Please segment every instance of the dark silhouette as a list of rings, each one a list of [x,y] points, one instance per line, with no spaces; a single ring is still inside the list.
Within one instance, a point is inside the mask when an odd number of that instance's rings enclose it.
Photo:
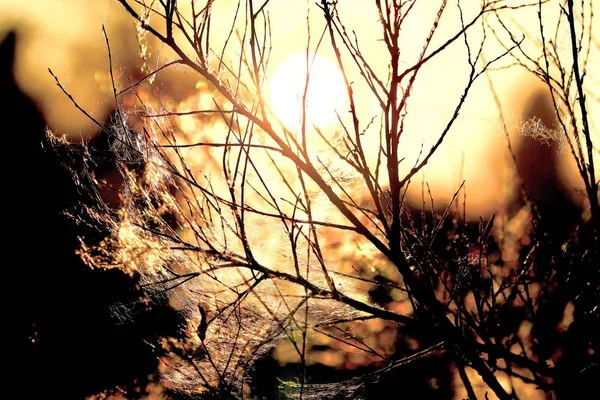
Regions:
[[[537,208],[539,215],[538,226],[541,232],[548,235],[550,239],[557,242],[566,240],[572,227],[580,222],[581,211],[571,200],[559,182],[558,159],[560,155],[560,145],[561,135],[550,95],[547,91],[539,90],[531,94],[524,110],[522,122],[526,128],[517,151],[516,160],[527,195]],[[549,132],[556,132],[554,137],[547,137]],[[543,131],[547,132],[545,136]]]
[[[558,160],[560,156],[560,136],[549,138],[534,132],[525,132],[516,155],[517,163],[528,198],[535,206],[538,214],[536,236],[538,245],[536,274],[540,280],[552,282],[541,293],[537,303],[537,309],[531,318],[533,325],[532,334],[536,339],[532,349],[539,359],[553,359],[556,363],[555,386],[558,399],[579,399],[594,391],[596,383],[591,376],[598,376],[599,365],[588,348],[597,348],[600,335],[597,307],[600,300],[599,284],[598,251],[593,250],[583,257],[590,245],[592,226],[581,221],[581,210],[572,201],[559,181]],[[545,91],[539,91],[532,94],[523,113],[523,121],[533,121],[541,130],[556,131],[559,127],[549,93]],[[574,320],[565,333],[556,328],[563,319],[565,308],[570,300],[574,305]],[[516,322],[520,319],[513,313],[511,318]],[[574,237],[575,229],[579,229],[579,235]],[[530,251],[528,246],[522,252]]]
[[[101,233],[76,223],[63,214],[65,210],[74,209],[82,198],[71,177],[45,138],[45,122],[34,102],[20,91],[13,79],[13,62],[18,35],[10,33],[0,45],[0,92],[4,98],[0,113],[2,121],[2,137],[9,142],[4,147],[4,173],[8,180],[3,194],[10,205],[3,210],[9,222],[4,224],[9,242],[5,246],[12,261],[3,265],[12,277],[6,281],[13,291],[10,302],[16,321],[8,325],[15,329],[18,345],[15,350],[15,359],[22,360],[16,368],[10,367],[16,375],[16,380],[5,383],[19,391],[18,398],[31,399],[54,397],[78,399],[117,386],[130,387],[137,381],[140,385],[157,369],[157,357],[143,339],[152,340],[158,334],[174,333],[177,323],[174,313],[157,305],[149,312],[134,308],[134,321],[121,323],[111,314],[114,304],[135,302],[140,294],[135,285],[137,281],[116,270],[107,271],[93,270],[84,265],[75,252],[79,245],[78,236],[101,239]]]

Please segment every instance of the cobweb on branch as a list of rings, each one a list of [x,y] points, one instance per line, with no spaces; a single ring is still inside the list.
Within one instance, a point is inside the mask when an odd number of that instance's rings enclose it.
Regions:
[[[143,124],[142,129],[133,129],[120,110],[106,127],[111,158],[120,174],[116,182],[107,182],[94,176],[92,167],[77,171],[81,187],[93,194],[93,202],[84,206],[84,215],[108,234],[100,243],[89,244],[82,240],[79,256],[92,268],[114,268],[140,276],[140,286],[147,295],[138,302],[115,305],[111,310],[122,323],[134,318],[139,309],[156,300],[168,298],[169,304],[186,316],[185,339],[163,338],[162,376],[171,388],[191,393],[243,397],[245,388],[251,377],[255,361],[266,356],[282,340],[297,342],[299,333],[318,325],[325,326],[339,320],[362,317],[364,313],[340,302],[320,295],[320,290],[329,288],[322,266],[312,254],[309,230],[294,222],[297,233],[293,255],[287,232],[292,223],[276,216],[248,211],[244,220],[246,231],[242,230],[236,214],[241,206],[233,201],[241,195],[241,188],[230,190],[233,180],[218,175],[218,171],[197,171],[190,168],[194,161],[173,146],[173,132],[153,121]],[[319,392],[336,393],[359,398],[363,387],[376,377],[365,376],[345,382],[323,386],[309,385],[303,395],[317,397]],[[268,167],[269,163],[257,172],[246,176],[246,202],[257,209],[265,203],[264,196],[248,190]],[[111,206],[102,198],[104,185],[119,186],[119,204]],[[350,294],[356,282],[335,274],[336,287]],[[254,251],[253,258],[244,253],[247,245]],[[79,151],[88,157],[86,145],[82,144]],[[287,390],[293,398],[294,389],[292,384]],[[240,148],[232,146],[230,155]],[[70,146],[58,141],[56,146]],[[207,157],[216,155],[205,152]]]
[[[283,382],[281,388],[288,397],[292,399],[321,400],[319,399],[364,399],[366,392],[371,385],[375,385],[383,379],[385,375],[400,367],[405,366],[411,362],[416,360],[442,348],[444,343],[439,343],[435,345],[399,360],[394,361],[382,368],[376,369],[375,371],[345,380],[336,382],[324,383],[306,383],[303,385],[293,382]]]
[[[560,153],[566,148],[566,141],[564,137],[564,133],[559,129],[546,126],[540,118],[535,117],[526,120],[519,126],[519,134],[523,137],[527,137],[532,138],[539,142],[548,146],[556,144]]]

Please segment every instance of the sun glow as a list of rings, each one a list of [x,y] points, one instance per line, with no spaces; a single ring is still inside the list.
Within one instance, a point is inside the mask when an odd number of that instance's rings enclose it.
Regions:
[[[287,128],[293,131],[298,131],[301,127],[303,111],[303,99],[306,88],[306,102],[305,106],[307,120],[306,126],[310,129],[313,125],[319,128],[323,128],[337,119],[336,113],[341,113],[344,102],[346,89],[342,75],[337,66],[326,58],[317,54],[309,53],[308,64],[308,87],[306,86],[307,80],[307,70],[306,53],[302,52],[294,54],[283,61],[275,70],[270,80],[269,102],[272,110],[277,117]]]

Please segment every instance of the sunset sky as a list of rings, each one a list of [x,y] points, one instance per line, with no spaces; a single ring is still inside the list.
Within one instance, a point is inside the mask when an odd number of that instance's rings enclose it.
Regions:
[[[87,399],[120,399],[130,395],[166,399],[167,393],[252,395],[258,398],[327,398],[352,392],[361,398],[378,398],[391,386],[393,394],[445,393],[448,398],[488,398],[488,388],[502,398],[542,399],[585,389],[571,378],[594,385],[590,371],[598,347],[589,325],[597,321],[598,235],[597,180],[600,175],[600,22],[588,6],[592,1],[531,0],[395,0],[388,15],[376,8],[389,0],[122,0],[91,0],[0,0],[1,90],[8,149],[21,163],[11,162],[9,190],[16,199],[9,209],[10,253],[16,255],[20,295],[16,306],[24,317],[25,367],[15,368],[33,384],[22,388],[47,398],[47,393],[99,394]],[[585,82],[571,71],[579,61]],[[489,4],[508,7],[484,13]]]
[[[95,117],[104,119],[113,106],[107,72],[107,53],[101,28],[105,24],[111,43],[115,76],[123,77],[144,67],[139,55],[140,45],[132,21],[116,1],[40,0],[20,1],[0,0],[0,36],[14,28],[19,34],[15,74],[21,88],[36,100],[53,130],[76,137],[94,133],[93,124],[71,105],[67,97],[62,94],[47,70],[51,68],[78,102]],[[442,203],[447,201],[463,179],[467,180],[469,210],[475,215],[490,212],[497,202],[498,190],[480,190],[484,187],[502,188],[506,179],[508,158],[503,131],[486,76],[482,76],[473,88],[459,118],[444,145],[425,171],[425,179],[431,184],[435,197]],[[459,41],[423,70],[412,95],[404,140],[405,167],[409,168],[420,149],[432,144],[448,119],[462,91],[468,71],[464,44]],[[310,48],[312,52],[325,26],[320,11],[312,1],[271,1],[268,6],[272,35],[271,61],[267,74],[271,75],[286,58],[307,50],[307,17],[310,22]],[[347,0],[339,4],[340,15],[349,30],[355,30],[365,57],[382,78],[387,74],[387,57],[374,7],[366,7],[361,0]],[[513,136],[529,94],[541,89],[541,85],[525,75],[524,70],[512,69],[490,74]],[[432,2],[419,2],[404,29],[405,45],[402,50],[408,66],[418,54],[439,3]],[[214,3],[212,42],[216,53],[230,30],[237,1],[223,0]],[[350,67],[346,70],[353,84],[362,118],[368,120],[375,104],[355,71]],[[447,9],[432,44],[440,44],[461,27],[457,7]],[[536,32],[535,8],[516,14],[515,28]],[[177,85],[185,86],[181,74],[175,73],[164,78],[165,92],[179,92]],[[484,54],[488,60],[494,58],[503,51],[491,38],[486,45]],[[149,40],[150,58],[156,62],[169,54]],[[326,39],[317,51],[335,64],[335,57]],[[462,2],[467,21],[479,0]],[[598,63],[598,43],[592,52],[590,70]],[[421,178],[412,186],[416,197],[420,197]],[[226,55],[235,57],[236,47],[233,39]],[[474,44],[481,32],[477,26],[471,31]],[[180,1],[180,7],[185,13],[188,2]],[[572,181],[573,175],[571,171],[564,179]],[[597,109],[598,101],[590,103]],[[594,127],[593,133],[597,136],[599,131]]]

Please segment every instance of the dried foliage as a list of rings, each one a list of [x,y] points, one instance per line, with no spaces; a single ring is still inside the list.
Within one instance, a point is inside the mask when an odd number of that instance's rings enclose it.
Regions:
[[[597,265],[598,185],[594,172],[594,151],[586,107],[585,65],[591,47],[598,45],[591,36],[591,10],[583,1],[579,18],[568,0],[560,19],[570,25],[575,64],[550,42],[540,13],[541,55],[529,54],[505,21],[515,11],[559,6],[557,2],[482,1],[475,12],[462,10],[461,2],[439,1],[419,50],[412,58],[403,53],[403,28],[423,2],[414,1],[373,1],[363,7],[374,7],[390,68],[381,74],[364,55],[358,40],[343,20],[343,4],[325,1],[307,7],[321,11],[319,39],[307,40],[306,63],[324,46],[331,50],[345,79],[347,103],[333,127],[314,126],[303,106],[297,128],[289,128],[271,112],[265,93],[272,37],[268,2],[245,1],[233,7],[231,34],[220,44],[210,35],[218,1],[192,2],[187,7],[173,0],[121,2],[139,25],[140,36],[150,36],[172,51],[172,57],[140,80],[123,87],[113,81],[117,115],[103,130],[110,143],[108,154],[119,170],[120,179],[106,180],[91,174],[95,157],[84,144],[67,147],[83,156],[84,164],[74,173],[91,198],[81,216],[108,233],[102,243],[82,243],[80,254],[91,268],[115,268],[141,276],[149,301],[155,296],[168,296],[171,305],[187,317],[185,338],[164,338],[163,378],[172,389],[219,398],[240,398],[252,395],[255,363],[271,353],[281,362],[301,364],[296,382],[281,383],[281,392],[292,398],[359,398],[386,375],[424,358],[444,356],[451,360],[455,397],[511,399],[556,390],[558,347],[543,339],[548,324],[543,309],[554,301],[566,316],[556,321],[565,333],[575,321],[582,326],[597,326]],[[563,244],[550,243],[536,227],[535,205],[528,201],[520,212],[470,224],[455,209],[465,193],[461,185],[446,210],[412,210],[405,204],[406,189],[437,151],[453,127],[475,82],[506,56],[512,57],[549,84],[562,128],[554,131],[530,120],[522,125],[522,133],[546,140],[564,140],[584,181],[591,214],[586,228]],[[410,115],[411,94],[428,64],[453,45],[464,47],[465,85],[441,131],[420,154],[406,161],[403,146],[405,121]],[[174,66],[197,74],[203,93],[173,105],[165,95],[142,85]],[[316,363],[350,371],[368,365],[369,372],[338,382],[309,382],[307,369]],[[378,110],[367,121],[353,90],[353,77],[360,76]],[[449,13],[456,17],[454,34],[442,40],[435,35],[441,22]],[[484,58],[484,47],[491,37],[505,43],[505,50]],[[598,345],[591,338],[584,347],[591,357]]]

